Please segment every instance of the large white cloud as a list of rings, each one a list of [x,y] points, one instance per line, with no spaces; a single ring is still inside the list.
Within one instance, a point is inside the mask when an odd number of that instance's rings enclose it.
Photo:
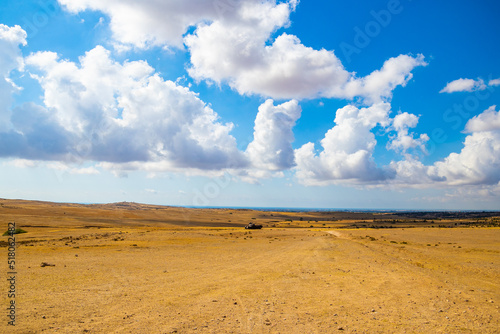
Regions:
[[[147,0],[139,2],[128,0],[59,0],[70,12],[78,12],[88,9],[101,11],[109,15],[114,38],[120,43],[142,48],[152,45],[181,47],[183,41],[189,50],[191,59],[190,75],[197,80],[206,80],[228,84],[241,94],[255,94],[276,99],[300,99],[322,97],[351,99],[357,97],[365,98],[368,105],[391,97],[393,89],[399,85],[405,85],[412,76],[413,67],[426,65],[422,56],[401,56],[388,60],[382,68],[363,78],[357,78],[354,72],[348,72],[332,50],[314,50],[302,44],[297,36],[284,33],[274,38],[273,34],[279,29],[290,24],[290,15],[296,8],[298,1],[292,0],[283,2],[250,0],[227,0],[205,1],[200,0],[164,1]],[[194,33],[185,35],[192,26],[196,27]]]
[[[470,184],[475,185],[484,184],[497,185],[500,181],[500,112],[495,110],[496,106],[492,106],[484,112],[468,121],[466,125],[466,131],[471,133],[466,138],[464,142],[464,146],[460,153],[452,153],[442,161],[436,162],[429,170],[430,174],[437,175],[445,179],[447,184],[454,185],[463,185]]]
[[[452,153],[442,160],[430,165],[426,165],[410,156],[402,161],[393,162],[389,165],[396,173],[397,177],[392,182],[401,185],[426,187],[481,186],[489,186],[498,187],[500,180],[500,112],[495,110],[496,106],[492,106],[479,115],[474,117],[467,122],[465,129],[469,134],[465,139],[463,147],[459,153]]]
[[[186,36],[186,43],[191,53],[191,60],[192,66],[189,70],[190,75],[197,80],[209,79],[218,83],[226,82],[241,94],[257,94],[278,99],[295,99],[312,98],[324,95],[344,94],[341,89],[348,80],[350,76],[333,52],[324,50],[316,50],[303,46],[297,37],[291,35],[283,34],[276,38],[272,45],[266,46],[270,32],[264,36],[256,36],[254,30],[250,27],[239,27],[233,28],[216,22],[208,26],[199,27],[194,35]]]
[[[60,58],[53,52],[38,52],[25,59],[27,67],[39,81],[44,91],[44,107],[27,104],[14,110],[12,121],[16,131],[12,133],[3,133],[1,142],[5,145],[15,140],[25,146],[17,145],[17,150],[1,151],[8,156],[68,161],[97,161],[114,163],[117,168],[126,163],[160,163],[164,170],[187,168],[202,170],[216,170],[229,167],[242,168],[248,164],[244,155],[237,150],[235,138],[228,134],[234,125],[220,123],[216,113],[187,88],[179,86],[173,82],[161,79],[145,61],[119,63],[111,59],[109,51],[99,46],[80,57],[80,65]]]
[[[69,11],[75,13],[87,10],[101,11],[110,17],[110,26],[115,40],[122,44],[142,48],[153,46],[168,46],[183,47],[182,39],[188,28],[201,22],[219,20],[233,20],[233,13],[243,6],[247,6],[250,3],[260,3],[260,0],[215,0],[211,1],[199,0],[167,0],[163,1],[153,0],[136,1],[132,0],[57,0]]]
[[[301,113],[301,108],[296,100],[293,100],[274,107],[273,100],[268,100],[261,105],[255,121],[254,134],[254,139],[248,146],[246,153],[254,168],[271,171],[279,171],[289,169],[295,165],[292,144],[294,140],[294,135],[292,130]]]
[[[465,130],[470,133],[475,132],[495,131],[500,130],[500,113],[495,110],[496,106],[495,105],[490,107],[486,110],[480,114],[474,117],[467,122]]]
[[[313,143],[307,143],[295,151],[296,166],[296,175],[301,183],[308,185],[322,185],[339,183],[345,180],[356,183],[376,183],[395,177],[391,170],[377,167],[372,155],[377,142],[372,131],[378,124],[386,128],[390,123],[390,103],[381,102],[367,108],[358,108],[352,104],[337,110],[335,121],[336,125],[327,132],[321,143],[323,150],[317,156]]]
[[[193,34],[186,36],[185,41],[191,54],[192,66],[189,70],[190,75],[197,80],[211,80],[218,83],[226,82],[241,94],[255,94],[278,99],[300,99],[322,97],[351,99],[357,97],[364,98],[366,103],[370,104],[390,99],[394,88],[400,85],[404,86],[412,77],[411,71],[417,66],[426,66],[423,55],[412,56],[403,55],[390,59],[384,63],[383,67],[367,76],[359,78],[353,73],[347,71],[333,51],[313,49],[302,45],[298,37],[284,33],[280,35],[269,45],[271,37],[277,26],[286,24],[292,7],[287,7],[283,4],[273,7],[266,3],[269,8],[262,10],[262,4],[254,4],[234,13],[238,18],[237,22],[224,22],[218,21],[199,26]]]

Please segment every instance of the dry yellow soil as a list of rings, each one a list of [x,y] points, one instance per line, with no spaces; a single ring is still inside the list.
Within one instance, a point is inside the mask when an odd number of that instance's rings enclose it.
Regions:
[[[25,202],[4,201],[0,213],[2,234],[10,220],[29,233],[16,235],[16,327],[7,326],[7,310],[0,323],[0,333],[341,333],[499,333],[500,324],[500,228],[429,228],[349,229],[329,224],[293,221],[294,227],[286,228],[267,225],[261,230],[246,230],[237,225],[251,220],[257,213],[250,211],[195,211],[188,213],[177,208],[166,208],[162,215],[153,208],[86,207]],[[7,283],[4,278],[0,304],[5,311],[8,304]],[[7,273],[7,248],[3,244],[0,255],[2,272]],[[182,214],[190,216],[189,221],[180,219]],[[54,265],[41,267],[42,262]],[[279,218],[276,226],[284,225]]]

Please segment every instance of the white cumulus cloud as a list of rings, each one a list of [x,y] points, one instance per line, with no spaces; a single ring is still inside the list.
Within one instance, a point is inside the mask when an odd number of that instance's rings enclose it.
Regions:
[[[445,187],[462,186],[496,186],[500,181],[500,122],[500,112],[495,110],[495,106],[492,106],[479,115],[469,120],[465,128],[466,132],[470,133],[465,139],[463,147],[459,153],[452,153],[442,160],[428,166],[424,165],[419,161],[410,158],[403,161],[393,162],[391,166],[397,173],[396,183],[417,186],[441,186]]]
[[[203,170],[217,170],[229,167],[240,168],[248,164],[244,154],[237,150],[235,138],[230,135],[233,125],[221,123],[217,114],[191,91],[168,80],[164,80],[144,61],[118,63],[112,59],[108,50],[99,46],[80,57],[79,64],[59,59],[55,53],[49,52],[34,53],[26,59],[27,67],[39,81],[44,91],[44,107],[28,103],[14,109],[11,119],[16,131],[0,133],[0,143],[2,155],[23,158],[72,162],[96,161],[111,164],[117,169],[122,164],[135,163],[137,168],[146,163],[159,165],[165,170],[188,168]],[[93,169],[82,171],[92,173]]]
[[[448,185],[464,185],[497,184],[500,180],[500,131],[493,132],[481,132],[473,133],[466,137],[463,148],[460,153],[452,153],[442,161],[437,162],[430,168],[430,172],[445,179]]]
[[[404,86],[412,77],[411,71],[416,67],[427,65],[422,55],[413,56],[403,55],[387,60],[380,70],[376,70],[366,77],[357,78],[355,74],[346,70],[333,51],[313,49],[302,45],[298,37],[284,33],[272,40],[271,37],[276,28],[288,24],[290,12],[294,7],[283,4],[275,6],[266,3],[249,5],[233,13],[238,20],[225,22],[217,21],[199,26],[193,34],[186,36],[185,42],[191,54],[191,62],[190,75],[197,80],[209,80],[219,83],[225,82],[241,94],[254,94],[279,99],[307,99],[320,97],[352,99],[358,97],[365,99],[366,105],[390,99],[394,88],[400,85]]]
[[[496,107],[492,106],[477,116],[468,121],[465,128],[471,134],[466,137],[463,148],[460,153],[452,153],[442,161],[435,163],[431,171],[445,178],[449,184],[483,184],[494,185],[500,183],[500,111],[495,111]]]
[[[301,113],[301,108],[296,100],[293,100],[274,107],[273,100],[269,99],[259,107],[259,111],[256,117],[254,131],[254,139],[248,146],[246,153],[255,168],[272,171],[277,171],[289,169],[295,165],[292,144],[294,140],[294,135],[292,130]]]
[[[373,152],[377,142],[372,131],[378,124],[386,128],[390,123],[390,103],[381,102],[369,107],[360,109],[352,105],[337,110],[335,121],[336,125],[327,132],[321,143],[323,150],[317,155],[313,143],[307,143],[295,151],[296,166],[296,175],[301,183],[308,185],[322,185],[338,183],[344,180],[356,183],[380,182],[394,177],[393,173],[388,169],[378,167],[373,158]]]
[[[418,116],[405,112],[400,114],[399,114],[394,117],[392,126],[397,132],[396,136],[388,143],[387,147],[393,150],[405,153],[410,149],[419,148],[422,152],[426,152],[425,145],[429,138],[427,134],[422,134],[416,139],[414,134],[409,132],[409,129],[417,126],[419,118]]]
[[[265,46],[271,32],[259,38],[251,27],[238,27],[234,28],[223,26],[216,22],[209,26],[204,26],[197,29],[196,34],[186,37],[186,43],[191,53],[191,60],[192,66],[189,70],[190,75],[197,80],[212,80],[218,83],[226,82],[241,94],[257,94],[278,99],[294,99],[312,98],[324,95],[343,94],[340,89],[348,80],[350,76],[333,52],[325,50],[316,50],[303,46],[297,37],[287,34],[283,34],[276,38],[272,45]]]
[[[404,55],[389,59],[382,68],[363,78],[357,78],[354,72],[348,72],[332,50],[317,50],[303,45],[297,36],[284,33],[274,37],[276,30],[290,26],[290,15],[296,8],[298,1],[223,0],[207,1],[197,0],[175,1],[163,1],[147,0],[139,2],[128,0],[58,0],[68,11],[76,13],[89,9],[104,12],[110,17],[110,26],[115,40],[123,45],[144,48],[151,46],[173,46],[181,48],[184,42],[190,53],[191,67],[187,70],[194,79],[227,84],[241,94],[254,94],[275,99],[306,99],[319,97],[352,99],[358,96],[366,100],[367,105],[389,99],[394,88],[400,85],[404,86],[412,77],[413,67],[426,65],[421,54],[415,57]],[[190,27],[196,28],[191,34]]]
[[[494,109],[497,107],[494,105],[489,108],[482,113],[474,117],[467,122],[465,130],[470,133],[474,132],[489,131],[496,131],[500,130],[500,113]]]
[[[165,46],[183,47],[183,36],[188,28],[202,22],[218,20],[231,20],[234,12],[250,3],[260,3],[260,0],[215,0],[211,1],[199,0],[167,0],[163,1],[151,0],[136,1],[132,0],[57,0],[65,9],[73,13],[77,13],[87,10],[101,11],[110,17],[110,26],[115,40],[123,45],[141,48],[147,48],[153,46]],[[265,1],[271,3],[272,1]]]

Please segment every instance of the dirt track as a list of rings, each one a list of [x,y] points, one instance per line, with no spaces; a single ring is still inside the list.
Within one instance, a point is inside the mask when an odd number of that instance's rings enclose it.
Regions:
[[[389,332],[496,333],[500,327],[500,244],[500,229],[429,229],[345,230],[327,231],[308,229],[265,229],[251,232],[238,228],[195,228],[173,229],[137,227],[115,228],[32,228],[29,234],[19,235],[19,240],[40,240],[19,245],[17,252],[19,259],[17,333],[59,332],[66,333],[327,333],[339,331],[365,333]],[[40,267],[41,262],[53,263],[56,267]],[[7,302],[3,293],[2,306]]]

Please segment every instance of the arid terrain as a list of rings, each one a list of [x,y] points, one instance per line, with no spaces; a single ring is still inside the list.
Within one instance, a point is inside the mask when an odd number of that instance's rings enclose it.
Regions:
[[[99,205],[62,204],[0,199],[0,224],[3,233],[11,222],[28,233],[16,234],[16,327],[8,326],[7,236],[1,236],[0,264],[3,284],[0,301],[4,314],[0,326],[0,333],[341,333],[500,333],[500,213],[367,213],[345,212],[279,212],[224,209],[190,209],[126,203]],[[247,230],[242,227],[251,222],[264,225],[262,230]]]

